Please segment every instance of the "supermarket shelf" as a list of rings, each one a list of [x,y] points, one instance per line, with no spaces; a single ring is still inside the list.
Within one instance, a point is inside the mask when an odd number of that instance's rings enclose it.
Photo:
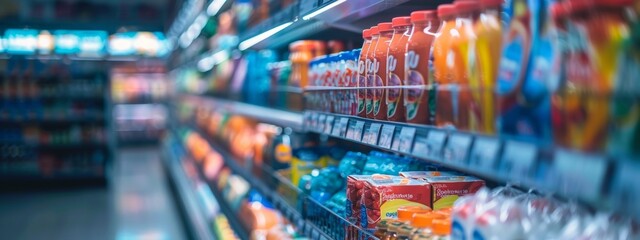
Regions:
[[[252,46],[257,49],[282,47],[293,41],[310,37],[320,32],[331,29],[337,29],[360,34],[362,30],[378,23],[380,19],[384,19],[406,14],[414,10],[427,9],[434,9],[439,3],[447,1],[439,0],[426,2],[422,1],[400,0],[389,1],[381,0],[362,0],[358,1],[342,0],[329,0],[309,1],[301,0],[277,13],[268,19],[244,32],[240,36],[241,42],[258,38],[264,33],[284,24],[290,24],[281,30]],[[318,14],[310,18],[310,14]]]
[[[289,127],[295,130],[303,130],[303,119],[302,114],[288,111],[278,110],[266,107],[226,100],[210,97],[191,95],[182,95],[182,99],[188,101],[198,103],[194,106],[207,106],[222,112],[226,112],[253,118],[262,122],[285,127]]]
[[[55,118],[54,117],[46,118],[25,118],[21,119],[13,118],[0,118],[0,124],[35,124],[39,125],[52,124],[69,124],[92,123],[102,123],[105,121],[102,115],[98,116],[85,116],[77,115],[72,118],[63,117],[63,116]]]
[[[348,231],[354,234],[348,239],[377,239],[370,234],[352,224],[345,219],[339,216],[324,206],[305,194],[284,177],[267,166],[256,166],[253,170],[240,165],[237,159],[216,141],[200,130],[193,124],[192,128],[208,141],[211,146],[222,156],[226,166],[230,168],[232,172],[236,173],[249,182],[249,184],[267,198],[279,212],[299,229],[304,235],[313,239],[344,239]]]
[[[193,239],[201,239],[205,240],[212,239],[216,239],[214,231],[210,226],[212,226],[211,218],[209,220],[205,214],[206,213],[199,201],[197,193],[193,186],[191,186],[185,172],[180,164],[179,154],[174,148],[173,150],[171,144],[168,140],[163,148],[164,152],[163,157],[165,161],[165,166],[172,183],[172,189],[177,195],[185,214],[185,217],[188,222],[187,226],[190,227]]]
[[[0,141],[0,145],[7,144],[17,145],[18,144],[25,145],[29,147],[36,148],[40,150],[70,150],[77,149],[98,148],[107,147],[105,142],[84,142],[68,143],[62,144],[42,143],[38,143],[19,141]]]
[[[304,114],[305,130],[383,150],[413,157],[501,184],[510,184],[527,189],[534,189],[546,193],[554,193],[565,199],[573,199],[598,209],[603,209],[602,203],[608,203],[606,207],[611,210],[621,210],[617,194],[622,193],[603,194],[611,186],[610,172],[621,162],[638,162],[630,159],[614,159],[609,156],[573,151],[552,146],[547,143],[537,143],[503,137],[489,136],[453,130],[447,130],[429,126],[381,121],[345,115],[308,111]],[[640,199],[640,190],[637,186],[633,187],[627,186],[623,191],[630,191],[633,199]],[[635,175],[640,174],[640,167],[636,167]],[[632,181],[627,178],[626,183]]]

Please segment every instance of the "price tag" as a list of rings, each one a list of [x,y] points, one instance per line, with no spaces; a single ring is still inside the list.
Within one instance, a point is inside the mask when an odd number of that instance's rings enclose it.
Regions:
[[[354,140],[354,136],[355,126],[356,122],[351,120],[347,126],[346,138],[352,140]]]
[[[398,128],[394,131],[392,145],[391,144],[391,149],[395,151],[399,151],[400,140],[401,128],[402,127],[396,127]]]
[[[326,128],[325,124],[326,122],[326,117],[328,116],[321,114],[319,114],[317,123],[317,127],[315,128],[318,133],[324,133],[324,132]]]
[[[615,178],[613,180],[611,194],[611,203],[618,209],[624,209],[629,216],[640,216],[640,205],[636,203],[640,200],[640,185],[638,185],[638,176],[640,176],[640,162],[634,162],[630,159],[623,159],[619,164],[617,169],[614,174]]]
[[[423,158],[427,158],[429,156],[427,155],[428,149],[428,143],[427,138],[426,136],[418,135],[419,136],[415,136],[415,140],[414,142],[412,154],[417,157]]]
[[[398,140],[399,144],[398,149],[398,151],[405,153],[411,153],[415,134],[416,133],[416,129],[412,127],[403,127],[400,133]]]
[[[382,128],[380,135],[380,139],[378,143],[378,146],[389,149],[391,148],[392,141],[394,136],[395,126],[393,125],[385,124]]]
[[[474,145],[470,157],[470,166],[476,167],[480,169],[489,170],[493,170],[496,166],[497,161],[498,157],[498,153],[500,149],[500,142],[498,139],[485,137],[476,137]]]
[[[440,158],[442,154],[442,150],[447,137],[447,135],[444,131],[436,130],[432,130],[428,132],[426,140],[426,152],[423,154],[427,157],[438,159]]]
[[[343,118],[337,117],[334,122],[332,130],[331,135],[339,137],[341,136],[340,133],[342,121]]]
[[[538,147],[530,143],[518,142],[514,141],[510,141],[505,143],[505,148],[499,166],[499,171],[509,177],[514,179],[523,180],[529,179],[532,174],[535,161],[537,159]]]
[[[369,128],[366,134],[366,141],[362,141],[368,144],[375,145],[378,143],[378,138],[382,125],[379,123],[372,123]]]
[[[362,135],[364,128],[365,122],[363,121],[356,120],[355,123],[354,128],[354,132],[352,136],[352,139],[358,141],[362,140]]]
[[[349,122],[349,118],[345,117],[344,117],[340,119],[340,136],[345,138],[347,130]]]
[[[557,186],[561,187],[558,191],[568,197],[578,197],[593,203],[597,202],[601,195],[605,176],[607,169],[608,163],[604,157],[596,155],[572,152],[564,150],[557,150],[554,156],[553,171],[557,179]]]
[[[325,124],[324,133],[327,134],[331,134],[331,132],[333,124],[335,117],[330,115],[326,117]]]
[[[452,133],[449,138],[447,145],[444,152],[444,157],[445,161],[446,161],[458,164],[467,164],[467,156],[470,150],[471,144],[473,139],[471,135],[462,134],[458,133]]]

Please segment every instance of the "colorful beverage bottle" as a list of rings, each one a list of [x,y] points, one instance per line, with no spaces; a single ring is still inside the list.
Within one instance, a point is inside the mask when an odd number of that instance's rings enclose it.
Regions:
[[[556,85],[551,82],[551,118],[552,136],[555,143],[562,146],[569,146],[569,139],[567,123],[564,112],[564,93],[566,90],[566,60],[569,54],[568,33],[567,27],[568,15],[567,17],[568,11],[567,4],[557,2],[550,5],[550,13],[553,20],[553,24],[556,31],[558,48],[560,53],[559,60],[564,64],[561,64],[555,69],[559,74]]]
[[[366,72],[367,67],[366,63],[367,57],[371,44],[371,29],[365,29],[362,34],[364,41],[361,52],[358,57],[357,78],[357,116],[362,117],[366,117],[366,110],[365,108],[366,96],[367,70]]]
[[[358,111],[358,90],[357,88],[359,79],[358,78],[358,64],[361,52],[361,48],[352,50],[349,58],[346,62],[347,65],[346,70],[345,77],[347,85],[350,89],[347,90],[348,101],[347,105],[348,110],[347,111],[349,115],[357,116]]]
[[[389,86],[385,99],[385,103],[387,107],[386,119],[390,121],[403,122],[405,121],[404,99],[402,95],[403,91],[402,87],[405,76],[405,72],[404,68],[405,62],[405,55],[407,48],[407,42],[411,32],[411,17],[397,17],[392,19],[393,34],[388,51],[387,64],[387,86]]]
[[[453,124],[453,112],[458,109],[452,109],[451,102],[447,98],[451,94],[442,94],[441,88],[442,84],[448,87],[450,83],[454,82],[454,74],[453,65],[462,65],[460,59],[453,58],[452,49],[452,39],[451,32],[456,28],[455,19],[456,21],[457,10],[455,6],[451,4],[443,4],[438,7],[438,17],[442,22],[433,42],[434,74],[435,84],[431,87],[435,88],[436,94],[436,99],[435,103],[430,105],[435,107],[434,113],[435,125],[442,127]]]
[[[386,104],[384,104],[384,99],[386,95],[386,91],[385,87],[387,86],[387,55],[393,33],[392,23],[388,22],[378,23],[379,37],[374,53],[374,61],[372,65],[374,75],[373,86],[375,88],[373,96],[373,119],[386,120]]]
[[[435,103],[435,91],[427,88],[434,85],[434,71],[432,49],[432,45],[439,27],[439,22],[436,11],[416,11],[411,14],[411,21],[413,25],[411,29],[411,33],[408,39],[405,61],[405,69],[406,75],[404,79],[405,91],[404,98],[406,123],[432,124],[434,114],[429,111],[436,109],[429,105]]]
[[[499,63],[499,57],[501,52],[502,34],[502,29],[500,17],[500,12],[502,0],[480,0],[482,11],[479,19],[474,25],[474,30],[477,37],[474,56],[476,61],[471,61],[469,70],[470,74],[469,85],[472,90],[473,101],[479,104],[479,111],[472,112],[472,116],[478,124],[476,130],[483,133],[490,134],[495,133],[495,88]],[[471,129],[474,130],[474,124]]]
[[[468,86],[470,51],[474,49],[475,41],[475,36],[473,32],[473,16],[477,11],[479,6],[477,2],[471,1],[456,1],[454,6],[457,17],[453,20],[445,20],[443,16],[444,23],[433,47],[437,48],[439,53],[435,55],[434,60],[436,63],[436,80],[438,84],[436,99],[436,125],[443,127],[451,127],[463,130],[468,130],[470,123],[469,113],[472,108],[471,103],[471,95]]]
[[[640,83],[637,79],[640,74],[640,20],[623,19],[630,29],[629,35],[623,42],[623,56],[620,62],[619,74],[614,86],[612,103],[611,108],[611,119],[613,128],[610,134],[608,144],[608,151],[612,153],[634,155],[640,154],[640,101],[632,96],[640,96]],[[619,13],[620,9],[630,8],[628,2],[634,1],[625,1],[618,7],[614,7],[607,13],[614,13],[618,12],[619,15],[613,15],[607,14],[607,17],[617,24],[621,20],[615,16],[625,16]],[[640,2],[635,2],[635,11],[630,9],[637,17],[640,10]]]
[[[604,69],[597,64],[602,61],[602,55],[598,56],[601,46],[595,45],[611,45],[620,44],[611,42],[612,39],[605,40],[597,39],[607,35],[603,33],[589,34],[594,20],[593,9],[593,2],[588,0],[570,0],[570,19],[568,23],[568,36],[570,52],[566,61],[567,67],[567,88],[564,98],[564,112],[567,122],[569,141],[569,147],[587,151],[603,149],[606,139],[606,134],[608,125],[609,103],[606,95],[612,88],[612,82],[601,78]]]
[[[374,118],[373,109],[373,104],[374,92],[372,88],[374,85],[375,74],[374,69],[374,59],[375,51],[379,41],[379,33],[378,26],[371,27],[371,34],[372,38],[370,48],[367,54],[366,63],[366,73],[367,71],[366,78],[366,98],[365,105],[366,117],[372,119]]]
[[[512,15],[507,18],[511,20],[504,39],[501,58],[498,73],[498,77],[496,89],[499,113],[497,124],[497,129],[502,133],[515,136],[530,136],[534,135],[532,130],[525,121],[519,122],[519,118],[526,115],[526,110],[520,105],[521,93],[526,77],[527,68],[529,63],[532,42],[531,25],[531,13],[525,0],[513,0],[507,8],[513,10]],[[519,128],[519,124],[522,124],[523,128]]]

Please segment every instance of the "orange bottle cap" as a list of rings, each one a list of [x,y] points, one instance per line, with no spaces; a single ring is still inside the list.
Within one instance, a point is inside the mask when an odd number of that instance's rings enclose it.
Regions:
[[[392,27],[396,27],[407,26],[411,25],[411,18],[409,17],[396,17],[392,19]]]
[[[370,29],[366,29],[362,31],[362,35],[364,39],[370,39],[371,37],[371,31]]]
[[[442,219],[446,218],[446,216],[438,213],[432,212],[434,213],[424,213],[416,214],[413,216],[412,225],[417,228],[431,228],[434,219]]]
[[[374,26],[370,28],[371,33],[372,37],[374,35],[379,35],[379,30],[377,26]]]
[[[427,213],[431,212],[431,209],[421,207],[417,206],[404,206],[397,209],[398,216],[398,220],[404,222],[410,222],[415,214],[420,213]]]
[[[433,10],[428,10],[424,11],[415,11],[410,14],[411,22],[421,22],[436,19],[437,17],[437,12]]]
[[[437,10],[438,14],[438,17],[441,18],[453,16],[457,14],[457,10],[455,6],[452,4],[441,4],[443,5],[439,5]]]
[[[394,30],[392,28],[392,24],[389,22],[382,22],[384,23],[380,23],[377,25],[379,32],[386,32]]]
[[[451,219],[447,218],[448,219],[434,219],[432,223],[432,225],[433,233],[437,235],[450,235],[451,231]]]
[[[478,2],[474,1],[466,0],[461,0],[463,1],[458,1],[454,2],[454,5],[459,13],[470,13],[476,11],[477,11],[480,9],[480,5]]]

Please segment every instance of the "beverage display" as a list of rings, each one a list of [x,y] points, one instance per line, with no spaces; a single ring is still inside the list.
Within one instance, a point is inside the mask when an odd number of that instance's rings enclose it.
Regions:
[[[411,17],[397,17],[392,20],[393,34],[388,51],[387,64],[387,85],[389,88],[386,93],[385,102],[387,106],[386,120],[400,122],[404,122],[405,120],[404,96],[402,94],[403,90],[401,87],[405,78],[405,56],[407,48],[407,42],[409,37],[411,25]]]
[[[405,63],[405,70],[406,74],[403,85],[407,86],[404,93],[405,113],[406,122],[410,123],[425,124],[431,124],[435,121],[433,119],[435,107],[430,107],[435,102],[434,67],[431,53],[433,40],[439,27],[439,23],[437,17],[437,12],[433,11],[418,11],[411,13],[411,18],[412,26],[410,35],[407,41],[407,49]]]

